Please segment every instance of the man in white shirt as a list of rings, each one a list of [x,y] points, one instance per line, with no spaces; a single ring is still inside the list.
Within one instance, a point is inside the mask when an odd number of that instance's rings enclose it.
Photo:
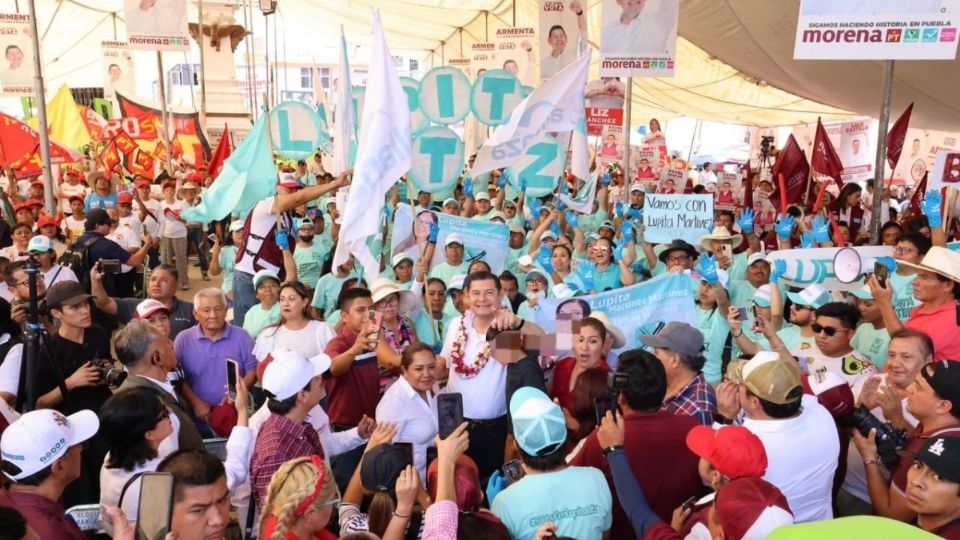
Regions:
[[[746,362],[733,362],[727,371],[731,379],[720,384],[717,389],[719,414],[728,419],[737,419],[743,411],[742,425],[758,436],[763,443],[768,457],[768,467],[764,479],[779,488],[788,501],[797,523],[832,519],[832,488],[840,450],[839,436],[832,415],[812,396],[803,394],[800,369],[795,363],[781,360],[777,353],[762,351]]]
[[[703,165],[703,169],[700,173],[698,179],[699,184],[707,187],[712,186],[715,190],[718,180],[716,174],[714,171],[714,165],[710,162],[705,162]]]
[[[126,10],[126,16],[127,26],[130,32],[151,35],[170,35],[185,34],[187,30],[186,9],[186,0],[138,0],[136,9]]]
[[[548,30],[547,43],[551,49],[541,52],[541,79],[548,79],[577,59],[577,39],[573,39],[571,44],[567,32],[561,24],[555,24]],[[577,16],[578,35],[586,33],[586,21],[583,8],[580,0],[572,0],[568,8]]]
[[[855,399],[859,396],[862,386],[870,376],[877,373],[877,369],[866,356],[853,348],[851,343],[860,319],[860,312],[850,304],[838,302],[830,302],[819,307],[815,313],[816,318],[812,326],[815,338],[814,346],[802,352],[798,357],[804,369],[809,372],[831,372],[837,374],[851,386]]]
[[[502,309],[503,293],[499,277],[489,272],[475,272],[464,279],[463,291],[469,300],[470,310],[463,316],[452,319],[447,329],[441,354],[442,360],[440,369],[448,371],[447,385],[444,392],[462,394],[464,418],[470,423],[469,431],[471,444],[466,453],[477,463],[480,478],[486,478],[502,464],[507,430],[506,367],[491,358],[486,336],[488,329],[517,329],[526,325],[535,326],[507,310]]]
[[[660,0],[657,12],[646,8],[647,0],[616,0],[621,9],[621,14],[616,20],[605,26],[602,31],[602,40],[604,53],[661,54],[668,54],[671,49],[675,49],[675,43],[670,43],[669,38],[675,34],[679,10],[679,0]]]
[[[80,182],[80,176],[79,172],[73,169],[67,169],[63,174],[64,181],[60,183],[57,188],[56,195],[59,200],[59,205],[62,212],[69,215],[72,211],[70,198],[74,196],[78,196],[83,200],[89,191],[89,187]]]

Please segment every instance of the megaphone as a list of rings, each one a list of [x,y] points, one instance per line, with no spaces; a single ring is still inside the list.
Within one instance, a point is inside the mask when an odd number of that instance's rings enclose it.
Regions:
[[[839,282],[846,283],[851,283],[855,281],[864,273],[872,272],[873,267],[876,263],[876,259],[863,259],[855,249],[851,248],[842,248],[835,254],[833,262],[833,270]]]

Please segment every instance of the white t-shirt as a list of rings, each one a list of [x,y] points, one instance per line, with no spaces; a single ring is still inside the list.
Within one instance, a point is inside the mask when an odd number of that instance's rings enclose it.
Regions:
[[[54,264],[48,271],[43,272],[44,278],[44,285],[48,288],[57,283],[68,281],[72,281],[79,282],[79,280],[74,272],[68,267],[62,266],[58,264]]]
[[[310,320],[303,329],[294,331],[282,326],[275,329],[269,328],[262,330],[257,337],[253,352],[258,361],[262,361],[274,350],[281,347],[291,349],[302,353],[309,358],[325,354],[324,352],[328,343],[336,336],[328,323],[322,321]]]
[[[90,191],[88,187],[81,183],[74,185],[64,182],[58,187],[60,198],[59,205],[63,213],[68,214],[72,213],[69,198],[76,195],[83,197],[84,199],[89,192]]]
[[[185,238],[187,235],[187,230],[185,224],[172,216],[167,217],[164,213],[168,210],[173,211],[182,212],[188,208],[187,204],[181,200],[177,200],[172,203],[168,203],[165,201],[161,202],[161,215],[164,215],[161,225],[161,234],[163,238]]]
[[[19,388],[20,371],[22,362],[23,348],[23,344],[21,343],[11,347],[2,363],[0,363],[0,391],[16,396]],[[7,343],[11,338],[10,334],[4,333],[0,338],[0,345]]]
[[[506,368],[491,357],[477,375],[467,379],[456,372],[451,359],[452,348],[460,328],[461,320],[464,320],[466,332],[466,341],[464,349],[464,366],[476,366],[478,355],[486,344],[486,337],[475,330],[472,323],[474,316],[468,312],[465,316],[452,319],[447,329],[441,354],[447,360],[450,367],[448,385],[443,391],[453,393],[458,392],[462,394],[464,417],[476,420],[486,420],[498,418],[506,414]]]
[[[74,218],[72,215],[68,215],[64,220],[63,229],[69,243],[70,242],[74,241],[84,234],[85,230],[85,219],[82,220]]]
[[[135,213],[128,216],[119,218],[119,222],[117,231],[122,231],[122,233],[129,241],[131,245],[136,246],[142,245],[142,234],[143,226]]]
[[[842,357],[829,357],[820,351],[815,342],[811,347],[798,356],[802,368],[811,373],[818,372],[822,373],[831,372],[838,375],[851,386],[855,398],[859,397],[863,385],[870,376],[877,374],[877,369],[867,357],[858,351],[854,350]]]
[[[272,213],[275,197],[269,197],[255,205],[252,211],[250,234],[245,243],[245,249],[240,260],[236,264],[235,271],[241,271],[253,275],[256,271],[253,264],[254,258],[249,252],[258,253],[263,241],[252,236],[255,235],[264,238],[276,224],[277,217]],[[260,264],[266,267],[271,265],[267,262],[260,258]],[[272,269],[279,272],[279,266]],[[244,250],[244,245],[239,247]]]

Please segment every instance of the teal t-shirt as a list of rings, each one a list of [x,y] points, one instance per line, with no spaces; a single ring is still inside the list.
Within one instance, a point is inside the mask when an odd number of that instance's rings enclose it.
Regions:
[[[906,321],[910,316],[910,311],[921,304],[913,295],[912,284],[917,275],[916,273],[904,276],[894,272],[888,277],[893,288],[893,305],[898,317],[902,321]]]
[[[882,372],[886,362],[888,349],[891,337],[885,327],[875,328],[873,324],[868,323],[864,323],[859,325],[851,341],[850,345],[857,351],[868,357],[871,362],[876,366],[877,370]]]
[[[314,288],[320,278],[323,264],[326,257],[326,252],[323,252],[317,242],[313,242],[310,246],[302,246],[298,245],[293,255],[297,270],[298,280],[310,288]]]
[[[583,214],[578,216],[578,220],[582,231],[585,237],[596,233],[603,222],[609,220],[609,214],[605,211],[599,208],[596,212],[589,214]]]
[[[713,309],[704,309],[697,306],[698,327],[704,338],[704,356],[706,360],[703,370],[706,380],[714,386],[722,381],[722,366],[723,348],[730,330],[729,325],[725,317],[721,315],[719,308]]]
[[[439,278],[449,287],[453,277],[459,275],[466,275],[469,268],[470,263],[464,260],[461,264],[454,266],[447,262],[443,262],[432,269],[429,274],[429,278]]]
[[[441,319],[439,320],[434,319],[427,314],[426,310],[421,310],[418,314],[414,321],[415,328],[418,340],[438,350],[438,345],[442,345],[445,333],[451,318],[446,313],[442,314]]]
[[[257,304],[251,307],[247,312],[244,319],[243,329],[255,340],[261,331],[267,327],[276,324],[280,321],[280,306],[278,301],[268,310],[264,310],[261,304]]]
[[[333,273],[325,274],[318,280],[314,294],[312,306],[318,310],[322,310],[325,315],[332,313],[336,308],[336,303],[339,296],[342,285],[347,279],[357,277],[356,273],[351,271],[348,275],[342,278],[335,277]]]
[[[786,323],[777,333],[778,336],[792,355],[797,356],[801,356],[803,352],[813,347],[815,342],[815,336],[806,337],[802,336],[800,327],[794,324]]]
[[[219,255],[218,261],[222,271],[223,280],[221,285],[221,289],[225,295],[229,295],[232,291],[233,287],[233,279],[236,260],[236,255],[238,250],[237,246],[229,245],[227,246],[222,246]]]
[[[606,270],[602,271],[595,269],[593,273],[594,289],[599,293],[611,289],[621,288],[623,285],[621,279],[621,271],[619,266],[615,263],[611,263]]]
[[[572,538],[579,540],[601,540],[605,531],[609,530],[612,524],[612,495],[602,472],[592,467],[569,467],[555,472],[528,475],[511,485],[494,499],[491,510],[504,524],[514,539],[533,539],[537,529],[544,523],[551,521],[557,524],[556,536]]]

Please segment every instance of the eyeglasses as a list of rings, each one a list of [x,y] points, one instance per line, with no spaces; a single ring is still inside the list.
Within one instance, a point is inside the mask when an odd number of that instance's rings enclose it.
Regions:
[[[824,333],[828,337],[833,337],[837,332],[842,330],[837,328],[827,326],[823,326],[817,323],[813,323],[811,327],[814,333],[817,334]]]
[[[666,260],[669,264],[674,264],[683,263],[689,261],[690,257],[686,255],[681,256],[675,256],[667,257]]]
[[[893,250],[895,254],[900,255],[906,255],[917,252],[918,251],[912,248],[905,248],[897,246]]]
[[[380,300],[377,303],[378,306],[387,307],[391,307],[397,305],[399,301],[398,297],[392,295],[388,297]]]

